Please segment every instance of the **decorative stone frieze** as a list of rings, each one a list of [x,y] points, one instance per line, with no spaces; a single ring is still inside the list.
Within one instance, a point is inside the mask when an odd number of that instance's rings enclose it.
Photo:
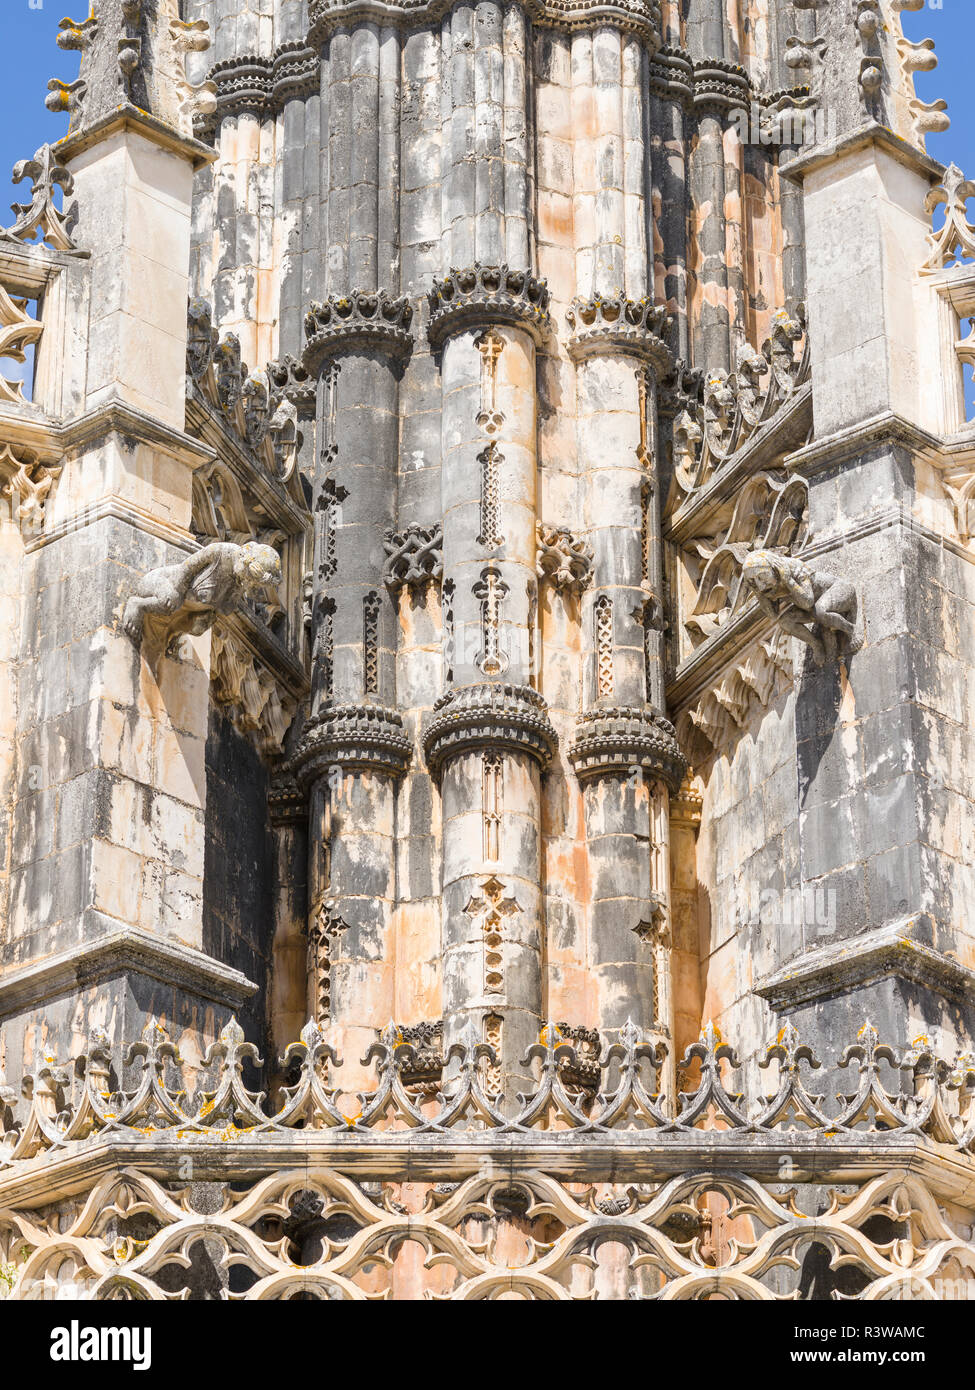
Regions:
[[[271,60],[252,55],[240,55],[211,67],[209,76],[216,92],[216,116],[220,118],[226,115],[253,114],[262,116],[271,109]]]
[[[699,1063],[698,1084],[678,1095],[675,1115],[665,1113],[656,1084],[665,1053],[630,1022],[602,1049],[597,1031],[547,1021],[525,1061],[540,1064],[515,1114],[505,1118],[484,1089],[484,1076],[496,1059],[492,1048],[468,1030],[445,1060],[457,1062],[455,1081],[440,1094],[437,1113],[423,1116],[403,1089],[403,1077],[415,1067],[417,1049],[436,1048],[438,1023],[384,1028],[368,1050],[376,1087],[361,1096],[361,1110],[351,1117],[337,1107],[343,1065],[316,1022],[309,1020],[284,1060],[295,1067],[296,1082],[271,1103],[244,1087],[241,1064],[257,1053],[234,1018],[224,1027],[189,1090],[174,1046],[160,1024],[152,1018],[130,1053],[139,1082],[111,1094],[104,1082],[112,1056],[104,1030],[94,1030],[75,1067],[60,1066],[47,1056],[41,1085],[25,1086],[20,1096],[0,1080],[0,1181],[17,1177],[38,1156],[80,1158],[96,1144],[122,1142],[131,1163],[134,1144],[147,1160],[159,1161],[163,1133],[179,1137],[176,1156],[211,1139],[226,1147],[229,1124],[254,1143],[253,1162],[265,1150],[268,1164],[280,1168],[289,1138],[319,1136],[347,1152],[364,1132],[373,1131],[371,1149],[420,1154],[417,1139],[428,1141],[427,1156],[442,1150],[445,1138],[479,1160],[495,1135],[510,1164],[512,1135],[544,1152],[567,1151],[574,1130],[615,1135],[617,1160],[638,1161],[647,1172],[672,1177],[670,1166],[686,1144],[713,1163],[717,1145],[726,1166],[736,1152],[744,1162],[766,1163],[779,1144],[788,1148],[800,1118],[805,1139],[829,1136],[838,1168],[858,1151],[897,1169],[897,1155],[913,1153],[916,1163],[946,1147],[963,1163],[975,1152],[975,1115],[971,1106],[975,1061],[965,1052],[949,1060],[935,1056],[924,1037],[902,1050],[883,1043],[870,1021],[858,1030],[855,1042],[833,1055],[832,1064],[853,1073],[835,1073],[832,1101],[807,1091],[802,1067],[818,1070],[823,1064],[790,1023],[780,1030],[775,1041],[758,1047],[760,1067],[778,1066],[778,1089],[769,1097],[767,1085],[728,1089],[726,1068],[740,1070],[738,1054],[709,1020],[680,1060],[682,1070]],[[596,1082],[597,1106],[565,1094],[564,1072],[584,1069]],[[881,1065],[903,1073],[903,1084],[889,1091],[881,1079]],[[331,915],[322,929],[333,936],[346,928]],[[713,1108],[721,1112],[725,1127],[714,1129]],[[559,1125],[551,1125],[553,1101],[557,1103]],[[319,1084],[324,1071],[332,1084]]]
[[[271,61],[271,84],[272,102],[275,108],[282,106],[288,101],[318,95],[320,91],[321,75],[321,55],[319,50],[300,39],[280,44],[276,49]]]
[[[442,280],[435,280],[428,297],[430,310],[428,333],[433,348],[439,348],[448,336],[457,332],[485,327],[491,324],[506,324],[527,330],[539,345],[543,342],[551,327],[549,312],[550,294],[545,282],[524,271],[513,269],[506,265],[486,265],[476,262],[471,266],[459,269],[452,268]]]
[[[11,228],[0,231],[0,241],[16,241],[27,243],[43,244],[56,251],[65,253],[77,251],[71,235],[76,215],[74,208],[57,208],[55,191],[60,187],[64,200],[70,198],[74,190],[74,180],[69,170],[59,164],[51,144],[43,144],[33,158],[19,161],[13,168],[13,183],[18,184],[28,177],[31,181],[31,202],[12,205],[17,220]]]
[[[396,593],[405,587],[415,591],[422,589],[426,584],[439,581],[443,573],[443,533],[441,525],[426,527],[414,524],[399,532],[387,530],[384,541],[386,556],[383,569],[383,582]]]
[[[215,110],[197,118],[196,127],[199,134],[209,134],[222,119],[248,113],[264,118],[276,115],[289,101],[305,99],[320,92],[321,60],[319,51],[297,40],[282,44],[268,57],[251,54],[237,55],[213,66],[207,75],[215,90]]]
[[[673,791],[679,786],[685,774],[686,766],[672,723],[648,709],[629,707],[607,707],[592,710],[578,719],[574,740],[568,750],[568,757],[580,781],[605,775],[625,775],[629,769],[638,768],[649,778],[659,778]]]
[[[616,295],[585,300],[576,298],[566,316],[573,333],[568,344],[569,355],[576,361],[593,354],[620,353],[641,358],[652,364],[661,376],[668,374],[673,366],[673,358],[662,337],[674,322],[664,305],[656,305],[648,299],[636,301]]]
[[[549,719],[545,700],[530,687],[488,682],[456,688],[440,697],[434,707],[434,716],[425,732],[423,740],[424,753],[431,772],[437,778],[447,758],[461,753],[486,748],[525,753],[535,760],[543,770],[547,768],[557,748],[558,737]]]
[[[361,771],[382,773],[391,777],[402,777],[411,762],[413,746],[398,712],[378,705],[356,704],[325,705],[305,726],[290,766],[300,786],[305,787],[327,776],[333,767],[341,768],[342,774]]]
[[[582,593],[591,581],[593,568],[593,551],[591,546],[566,528],[551,527],[539,522],[537,526],[537,550],[536,573],[539,579],[548,580],[558,593],[571,593],[577,596]]]
[[[722,115],[748,108],[751,100],[751,84],[746,70],[741,65],[710,57],[694,62],[694,88],[693,107],[699,114],[714,112]]]
[[[412,349],[413,339],[411,328],[413,309],[407,296],[394,298],[383,290],[365,292],[355,289],[349,295],[333,296],[322,302],[313,303],[305,317],[304,326],[307,340],[302,359],[303,369],[314,374],[328,357],[357,349],[372,348],[398,358],[406,357]]]

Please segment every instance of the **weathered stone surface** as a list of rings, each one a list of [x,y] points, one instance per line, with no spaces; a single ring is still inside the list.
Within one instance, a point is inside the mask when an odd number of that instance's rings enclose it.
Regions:
[[[15,364],[33,353],[33,381],[0,376],[0,1285],[27,1299],[73,1276],[85,1297],[799,1297],[939,1294],[944,1263],[972,1268],[975,828],[975,465],[963,374],[975,360],[972,183],[923,152],[944,111],[915,97],[912,74],[932,66],[931,45],[906,42],[894,0],[842,6],[525,0],[517,5],[357,0],[98,0],[61,38],[83,54],[79,81],[51,89],[70,134],[14,170],[31,187],[0,239],[0,347]]]

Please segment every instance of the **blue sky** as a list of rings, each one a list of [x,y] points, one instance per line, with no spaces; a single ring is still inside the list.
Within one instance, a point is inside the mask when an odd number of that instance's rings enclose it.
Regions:
[[[40,144],[58,139],[66,131],[67,117],[47,112],[44,102],[50,77],[71,81],[77,74],[79,55],[56,48],[58,25],[66,10],[75,18],[84,18],[87,0],[2,0],[4,47],[0,57],[0,82],[4,119],[0,126],[0,218],[21,191],[10,184],[8,197],[3,188],[15,161],[32,155]],[[928,152],[945,163],[953,160],[975,179],[975,94],[972,90],[972,55],[975,50],[975,0],[926,0],[924,10],[903,13],[905,32],[913,39],[934,38],[941,65],[933,73],[917,75],[918,95],[927,102],[943,96],[948,101],[953,126],[947,134],[928,138]],[[4,363],[4,374],[14,375],[9,364]]]

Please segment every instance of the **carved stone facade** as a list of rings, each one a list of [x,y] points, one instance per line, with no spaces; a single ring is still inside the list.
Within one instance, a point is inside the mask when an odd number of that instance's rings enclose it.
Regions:
[[[33,376],[0,375],[0,1297],[35,1298],[70,1286],[87,1298],[783,1299],[935,1297],[975,1276],[975,953],[971,712],[975,675],[975,436],[963,382],[975,359],[975,185],[923,148],[946,114],[912,89],[934,55],[902,36],[903,0],[726,0],[235,1],[94,0],[87,20],[62,24],[62,46],[82,53],[79,80],[50,88],[69,133],[13,169],[22,198],[0,240],[0,355]],[[777,139],[742,146],[743,108]]]

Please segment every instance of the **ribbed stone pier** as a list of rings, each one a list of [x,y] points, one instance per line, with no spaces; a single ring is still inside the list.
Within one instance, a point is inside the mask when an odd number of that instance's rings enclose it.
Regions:
[[[309,879],[309,1012],[330,1022],[344,1052],[357,1061],[394,1012],[395,813],[396,781],[409,763],[411,745],[396,707],[397,616],[388,592],[376,578],[383,570],[385,539],[395,518],[395,471],[398,454],[397,392],[401,366],[412,345],[412,309],[407,300],[358,291],[313,305],[306,317],[303,368],[318,377],[317,456],[313,499],[317,525],[312,585],[312,712],[298,753],[299,778],[310,794]]]
[[[543,1022],[543,929],[540,878],[540,776],[556,740],[537,690],[536,463],[535,350],[548,328],[548,293],[542,281],[504,266],[474,266],[436,282],[431,297],[430,344],[440,351],[443,394],[443,584],[451,604],[445,640],[447,689],[426,732],[427,761],[441,782],[443,821],[443,983],[445,1047],[460,1037],[469,1023],[500,1052],[499,1084],[511,1098],[528,1076],[520,1062]]]
[[[579,456],[587,462],[586,535],[593,552],[593,582],[583,602],[584,708],[569,755],[583,788],[591,884],[591,968],[601,1026],[615,1031],[629,1019],[663,1039],[673,1038],[670,946],[668,789],[681,780],[683,763],[671,728],[663,716],[662,572],[657,460],[657,381],[669,368],[670,356],[660,336],[665,327],[666,310],[619,297],[576,302],[569,318],[574,333],[568,349],[578,365]]]

